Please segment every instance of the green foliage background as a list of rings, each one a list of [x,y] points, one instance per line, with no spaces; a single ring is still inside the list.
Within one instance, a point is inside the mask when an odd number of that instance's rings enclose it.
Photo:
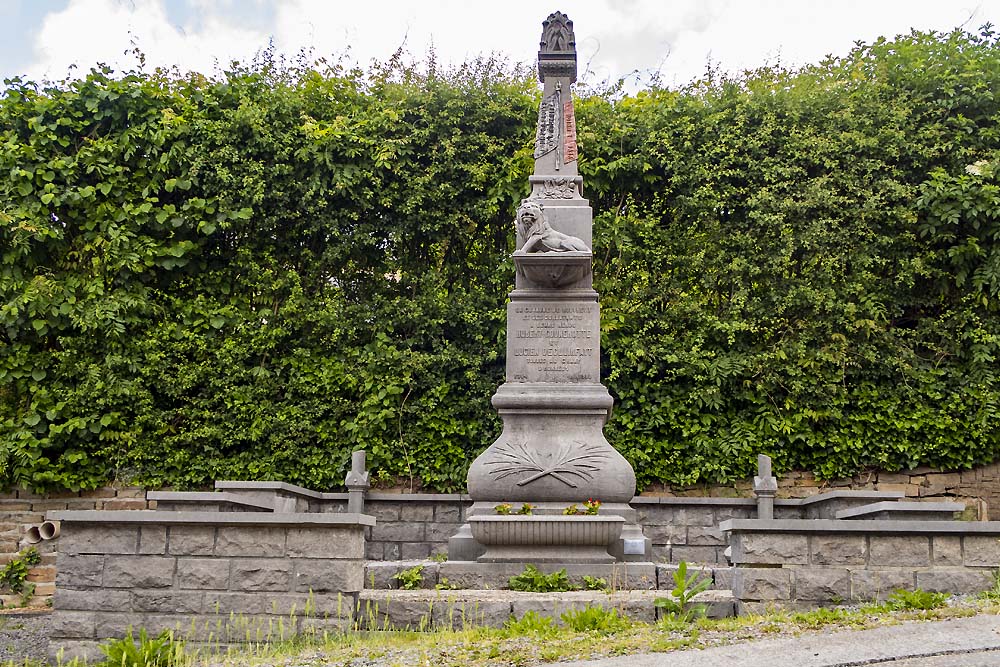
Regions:
[[[15,79],[0,97],[0,484],[40,489],[89,488],[116,478],[154,486],[199,487],[221,478],[281,479],[324,490],[341,484],[353,448],[365,447],[377,476],[441,491],[462,490],[468,463],[500,433],[488,398],[503,379],[504,302],[512,281],[512,211],[526,193],[539,91],[529,72],[482,59],[442,73],[431,59],[418,70],[395,59],[364,72],[327,64],[293,65],[266,58],[214,76],[97,70],[82,80],[43,86]],[[680,89],[586,91],[576,102],[586,194],[594,207],[597,287],[602,295],[603,368],[617,406],[607,436],[636,467],[640,484],[725,482],[750,475],[757,453],[771,454],[778,469],[810,469],[825,477],[924,464],[959,469],[1000,459],[998,350],[1000,327],[1000,43],[987,27],[980,33],[916,34],[858,47],[848,56],[796,71],[764,68],[733,79],[713,74]]]

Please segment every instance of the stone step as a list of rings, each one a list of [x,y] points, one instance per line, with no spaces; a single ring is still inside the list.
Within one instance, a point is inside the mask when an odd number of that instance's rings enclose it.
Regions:
[[[411,561],[368,561],[366,565],[365,584],[368,588],[385,590],[398,587],[395,577],[399,572],[416,567],[421,567],[420,588],[432,589],[439,584],[453,586],[459,589],[486,590],[501,590],[509,588],[509,579],[523,572],[528,563],[481,563],[474,561],[451,561],[415,560]],[[629,563],[604,564],[554,563],[534,563],[541,572],[548,574],[564,568],[572,585],[584,587],[586,576],[604,579],[612,590],[632,589],[657,590],[657,566],[652,563]]]
[[[954,520],[956,513],[965,511],[966,507],[964,503],[950,502],[922,502],[912,501],[898,502],[878,502],[841,510],[835,513],[834,519],[867,520]]]
[[[581,610],[589,606],[617,610],[631,620],[652,623],[664,614],[654,605],[655,599],[667,596],[661,591],[622,591],[607,593],[596,591],[580,591],[560,593],[530,593],[505,590],[365,590],[360,593],[356,618],[360,627],[370,630],[394,629],[427,630],[443,628],[501,627],[512,618],[520,618],[529,611],[551,618],[559,625],[563,625],[561,615],[571,610]],[[694,599],[695,603],[706,605],[708,617],[715,618],[733,616],[735,612],[731,591],[705,591]]]
[[[147,501],[156,501],[156,509],[162,511],[222,511],[226,512],[239,511],[249,512],[274,511],[274,504],[261,499],[252,499],[233,493],[222,491],[202,492],[150,491],[147,495]]]
[[[502,590],[509,588],[509,578],[524,572],[525,564],[503,564],[468,562],[440,562],[432,560],[407,560],[403,561],[367,561],[365,565],[365,588],[372,590],[394,590],[399,588],[398,574],[419,567],[417,588],[431,591],[438,586],[454,586],[459,589]],[[619,563],[611,565],[546,563],[536,565],[542,572],[549,573],[564,569],[571,584],[583,588],[587,585],[584,576],[603,578],[611,590],[653,590],[668,591],[675,587],[674,574],[678,569],[678,564],[664,563]],[[697,581],[708,578],[711,590],[729,590],[731,586],[731,567],[711,564],[688,564],[687,576],[698,575]]]

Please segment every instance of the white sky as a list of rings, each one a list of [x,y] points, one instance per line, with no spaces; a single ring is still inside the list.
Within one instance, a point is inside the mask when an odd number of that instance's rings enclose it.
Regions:
[[[248,59],[272,40],[279,51],[293,55],[305,46],[314,49],[316,57],[348,53],[351,61],[366,64],[373,58],[386,60],[401,43],[413,55],[421,58],[432,43],[440,62],[459,62],[475,54],[496,52],[509,60],[534,63],[542,21],[550,11],[563,10],[574,20],[581,72],[590,64],[590,82],[641,72],[660,71],[665,82],[678,85],[702,75],[709,60],[731,72],[777,62],[793,66],[819,61],[825,54],[846,55],[856,40],[871,41],[916,29],[946,31],[961,25],[973,31],[985,22],[1000,23],[1000,0],[583,0],[543,3],[525,0],[499,2],[387,0],[0,0],[0,77],[62,78],[73,65],[84,72],[99,61],[124,69],[135,62],[126,52],[137,45],[151,65],[174,65],[208,73],[234,59]]]

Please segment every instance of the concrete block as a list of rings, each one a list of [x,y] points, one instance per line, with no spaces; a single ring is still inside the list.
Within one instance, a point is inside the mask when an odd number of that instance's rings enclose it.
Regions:
[[[462,523],[462,506],[458,504],[438,504],[434,509],[434,521],[440,523]]]
[[[734,597],[742,601],[791,600],[791,570],[783,568],[735,568],[732,577]]]
[[[505,598],[495,599],[479,594],[473,600],[457,592],[453,594],[444,591],[428,599],[425,591],[394,591],[382,599],[380,597],[361,599],[358,616],[364,626],[374,628],[390,627],[400,629],[406,628],[415,629],[448,628],[459,629],[486,626],[496,627],[503,624],[510,616],[511,602]]]
[[[710,507],[699,508],[689,507],[685,507],[675,511],[675,523],[687,526],[712,526],[716,524],[714,510]]]
[[[689,546],[716,546],[720,545],[724,546],[728,544],[726,537],[715,527],[699,526],[691,526],[687,528],[687,539],[686,544]]]
[[[105,557],[101,555],[74,555],[63,552],[58,555],[57,578],[57,586],[77,587],[96,586],[102,586],[104,563]]]
[[[232,563],[231,580],[231,589],[237,591],[262,591],[289,592],[291,588],[291,562],[284,559],[234,559]]]
[[[798,519],[802,518],[804,512],[799,506],[775,506],[774,511],[774,519]],[[756,512],[754,511],[749,518],[756,518]]]
[[[424,541],[429,543],[438,542],[446,542],[457,533],[461,525],[458,523],[440,523],[435,522],[425,524],[425,534]]]
[[[377,542],[365,541],[365,558],[368,560],[374,560],[379,561],[384,560],[384,556],[383,543]]]
[[[295,568],[294,592],[335,593],[354,593],[364,589],[364,564],[362,560],[297,559],[294,564]]]
[[[139,531],[138,526],[126,525],[72,524],[64,524],[59,539],[59,549],[61,553],[72,554],[137,554]]]
[[[656,564],[656,577],[658,590],[670,590],[674,588],[676,584],[673,578],[678,569],[678,564]],[[695,574],[699,575],[698,580],[707,579],[713,582],[713,569],[708,566],[689,566],[687,569],[687,576],[690,577]]]
[[[98,501],[102,510],[110,511],[113,510],[144,510],[148,508],[145,499],[135,498],[115,498],[101,501]]]
[[[937,535],[931,537],[932,562],[934,566],[961,566],[963,563],[961,537],[952,535],[951,536]]]
[[[639,505],[639,515],[638,520],[646,530],[651,526],[664,525],[675,525],[674,508],[668,506],[654,505]]]
[[[391,562],[369,562],[365,564],[365,573],[364,578],[365,588],[372,590],[390,590],[399,588],[396,576],[399,572],[415,567],[421,567],[422,580],[419,588],[428,589],[433,589],[438,582],[438,576],[440,567],[438,563],[422,561],[395,561]]]
[[[434,508],[433,504],[427,503],[404,503],[400,509],[400,520],[408,522],[429,522],[433,520],[434,516]]]
[[[137,590],[132,592],[132,611],[141,612],[155,612],[177,614],[192,614],[199,613],[202,609],[202,604],[206,593],[199,591],[155,591]]]
[[[372,540],[378,541],[395,542],[416,542],[423,541],[425,537],[425,525],[421,523],[393,522],[379,522],[372,529]]]
[[[995,536],[973,536],[967,535],[963,537],[964,553],[964,562],[966,566],[984,566],[993,567],[1000,566],[1000,540]]]
[[[223,590],[229,588],[230,560],[222,558],[180,558],[177,562],[177,583],[179,588],[197,590]]]
[[[136,635],[139,628],[144,628],[152,636],[156,635],[155,629],[147,625],[147,616],[133,612],[125,613],[117,612],[113,613],[102,613],[94,614],[97,638],[108,639],[122,638],[131,627]],[[177,619],[178,624],[181,619]]]
[[[734,568],[730,567],[719,567],[714,569],[713,574],[713,584],[712,588],[716,590],[732,590],[732,580]]]
[[[54,582],[56,577],[57,572],[55,566],[51,565],[38,565],[31,568],[25,580],[35,583],[50,582]]]
[[[55,590],[53,601],[53,607],[58,610],[80,611],[93,612],[97,610],[126,612],[130,610],[131,600],[129,591],[125,590],[91,589],[76,589],[60,587]]]
[[[155,555],[161,555],[166,553],[167,531],[166,526],[147,525],[143,525],[140,529],[139,547],[138,554]]]
[[[232,526],[223,526],[218,528],[215,554],[221,556],[249,556],[270,557],[283,556],[286,552],[286,535],[287,529],[276,527]],[[331,543],[330,548],[337,549]]]
[[[169,530],[169,553],[173,555],[185,555],[208,556],[213,554],[215,546],[215,527],[209,526],[171,526]]]
[[[687,529],[685,526],[673,525],[644,525],[642,533],[656,545],[672,544],[683,545],[687,543]]]
[[[333,594],[306,594],[276,593],[265,595],[258,593],[223,592],[205,592],[204,609],[209,613],[225,617],[231,615],[254,615],[259,614],[288,617],[294,614],[302,615],[306,613],[323,616],[350,616],[354,605],[354,596]]]
[[[757,615],[767,615],[782,611],[790,612],[815,610],[816,604],[809,602],[801,602],[785,600],[755,601],[740,601],[735,601],[736,615],[742,616]]]
[[[365,507],[365,513],[374,516],[377,521],[377,525],[384,522],[395,522],[400,520],[401,503],[395,502],[373,501],[367,501]]]
[[[828,568],[806,567],[793,570],[794,580],[793,599],[800,601],[811,601],[817,603],[825,603],[850,600],[852,591],[851,584],[851,572],[845,568]]]
[[[961,482],[961,478],[960,473],[928,473],[925,478],[925,484],[928,486],[944,488],[945,489],[958,486]]]
[[[874,566],[925,566],[930,565],[930,541],[928,537],[923,535],[873,535],[869,537],[870,564]]]
[[[430,555],[431,545],[425,542],[419,542],[415,543],[401,543],[400,548],[400,555],[403,560],[416,560],[429,558]]]
[[[383,560],[388,561],[397,561],[401,559],[400,546],[399,542],[382,542],[383,550]]]
[[[667,545],[661,545],[653,544],[651,547],[651,558],[654,562],[661,563],[668,563],[673,562],[671,558],[671,546]],[[648,529],[648,526],[644,528]]]
[[[961,568],[936,568],[932,570],[916,572],[916,586],[926,591],[956,594],[974,594],[983,592],[991,588],[993,584],[991,570],[985,569]]]
[[[809,553],[807,536],[802,534],[774,533],[735,533],[731,535],[732,547],[732,563],[737,564],[807,564]]]
[[[103,586],[110,588],[166,588],[172,586],[175,567],[175,558],[152,556],[108,556],[105,561],[103,581]]]
[[[867,543],[864,535],[832,534],[834,535],[809,535],[809,541],[811,556],[811,563],[815,565],[842,565],[847,564],[862,565],[866,562],[867,552]]]
[[[94,640],[66,639],[58,639],[50,638],[48,645],[49,664],[68,664],[75,660],[84,664],[101,662],[106,656],[100,649],[102,642]]]
[[[693,563],[719,563],[725,561],[721,554],[723,547],[699,546],[673,545],[671,548],[671,558],[672,562],[679,562],[683,561]]]
[[[364,552],[364,539],[362,530],[350,528],[328,529],[302,528],[288,528],[287,533],[286,554],[293,558],[298,558],[361,559]]]
[[[49,636],[53,638],[91,639],[98,638],[95,629],[95,613],[91,611],[73,611],[56,609],[53,613],[49,623]]]
[[[716,507],[714,510],[716,524],[729,519],[743,519],[750,518],[756,514],[755,510],[745,507]]]
[[[912,590],[915,586],[915,575],[913,571],[897,570],[852,570],[851,575],[851,599],[855,601],[867,602],[874,601],[883,601],[897,589]]]

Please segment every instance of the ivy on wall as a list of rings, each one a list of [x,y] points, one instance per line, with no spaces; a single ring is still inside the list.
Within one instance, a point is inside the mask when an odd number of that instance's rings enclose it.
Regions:
[[[513,281],[511,219],[528,186],[538,95],[531,73],[481,59],[448,72],[391,62],[363,72],[330,66],[287,66],[266,57],[215,76],[97,70],[82,80],[46,85],[14,80],[0,97],[0,484],[45,489],[93,487],[114,478],[156,486],[199,487],[221,478],[281,479],[320,489],[341,485],[353,448],[366,447],[375,476],[442,491],[462,490],[468,463],[500,433],[488,398],[503,379],[504,301]],[[584,190],[595,209],[595,270],[602,299],[603,369],[617,404],[608,437],[636,467],[639,484],[725,482],[751,474],[757,453],[769,453],[779,469],[803,468],[831,478],[871,467],[892,470],[922,464],[959,468],[1000,459],[1000,381],[995,370],[1000,333],[1000,136],[1000,44],[988,28],[979,33],[917,34],[858,46],[849,56],[795,71],[764,69],[733,79],[712,74],[681,89],[588,93],[577,101]]]

